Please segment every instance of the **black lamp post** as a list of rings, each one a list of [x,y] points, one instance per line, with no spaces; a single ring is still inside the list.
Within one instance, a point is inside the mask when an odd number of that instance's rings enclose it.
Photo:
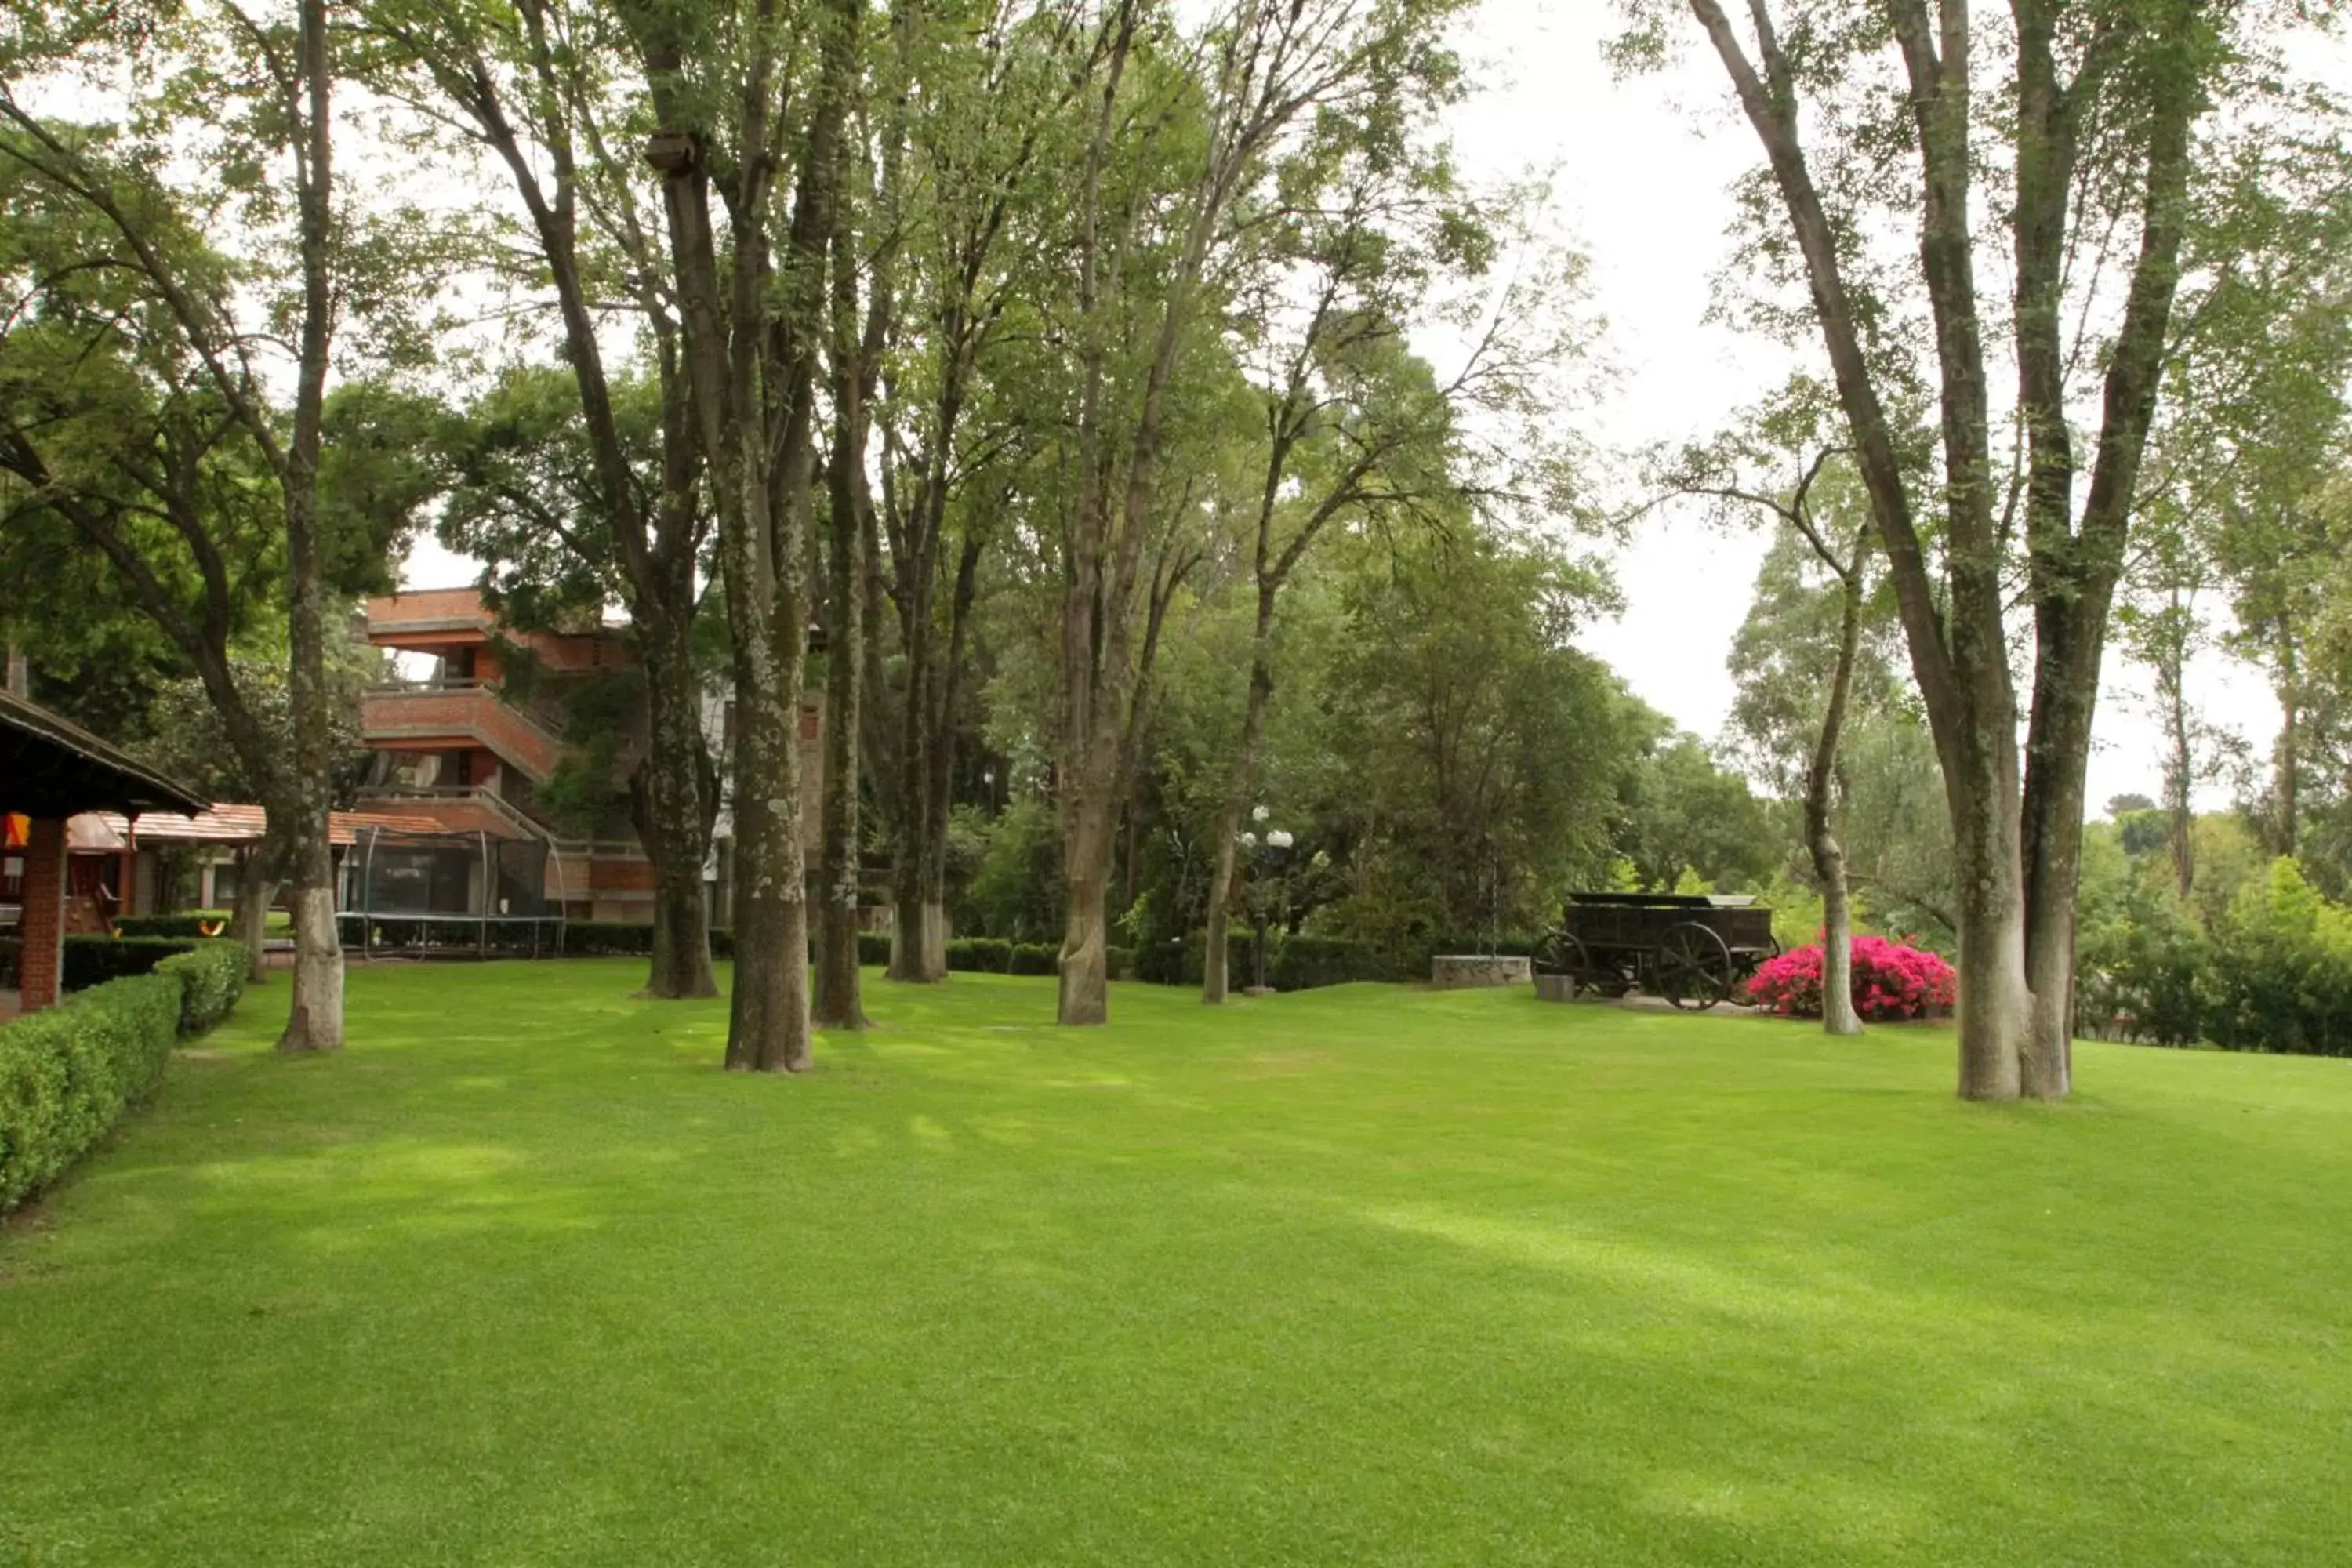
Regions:
[[[1266,931],[1269,914],[1264,879],[1280,874],[1295,840],[1289,832],[1279,828],[1267,830],[1261,844],[1255,834],[1244,834],[1244,841],[1255,847],[1258,865],[1251,886],[1255,932],[1255,982],[1250,994],[1261,995],[1268,994],[1265,972]],[[1263,822],[1267,815],[1265,806],[1255,807],[1255,819]]]

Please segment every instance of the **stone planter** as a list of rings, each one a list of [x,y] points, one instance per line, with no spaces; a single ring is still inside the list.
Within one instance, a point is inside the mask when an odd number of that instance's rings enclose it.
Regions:
[[[1531,961],[1525,955],[1436,955],[1432,958],[1431,987],[1441,990],[1500,987],[1528,983],[1531,976]]]

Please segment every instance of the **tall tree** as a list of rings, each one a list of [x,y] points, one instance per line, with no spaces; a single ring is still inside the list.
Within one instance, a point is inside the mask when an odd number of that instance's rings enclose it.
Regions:
[[[1981,47],[1982,7],[1964,0],[1748,5],[1744,26],[1717,0],[1687,0],[1766,154],[1771,182],[1749,210],[1778,212],[1756,254],[1790,261],[1810,305],[1797,319],[1825,346],[1944,772],[1958,874],[1960,1093],[1969,1098],[2063,1097],[2071,1086],[2073,915],[2090,731],[2110,605],[2121,569],[2171,330],[2200,126],[2218,93],[2252,93],[2262,73],[2240,68],[2260,6],[2226,13],[2179,0],[2014,0],[2007,37]],[[2017,376],[2011,409],[2000,410],[1979,276],[1990,251],[1979,229],[1978,189],[2006,189],[2011,304],[2004,347]],[[1922,301],[1934,353],[1916,373],[1932,393],[1943,482],[1936,519],[1905,470],[1902,403],[1914,369],[1901,336]],[[2035,653],[2021,756],[2005,616],[2012,542],[2021,544]],[[1907,266],[1872,241],[1903,213],[1915,213],[1919,249]],[[2072,414],[2092,398],[2101,411],[2086,473]],[[2006,416],[2016,435],[2008,479],[1993,447]],[[2070,327],[2095,315],[2105,334],[2095,343],[2069,340]],[[1904,87],[1900,99],[1877,90],[1884,60]]]
[[[883,444],[876,586],[886,590],[892,616],[867,616],[867,748],[892,853],[893,944],[889,977],[921,984],[944,978],[946,847],[961,716],[971,689],[967,658],[981,574],[1003,507],[993,503],[1027,444],[1024,405],[1034,400],[1020,376],[1033,354],[1005,352],[1008,341],[1038,325],[1024,305],[1047,292],[1061,261],[1051,240],[1067,186],[1056,183],[1073,108],[1104,68],[1108,35],[1085,26],[1085,7],[1074,0],[1013,0],[983,8],[969,30],[928,25],[898,33],[914,55],[905,72],[922,88],[907,110],[907,177],[894,209],[904,254],[898,318],[909,337],[877,412]],[[885,632],[896,630],[898,680],[883,680]]]
[[[0,60],[0,153],[82,212],[109,237],[101,264],[129,276],[252,451],[276,493],[284,533],[291,742],[281,769],[282,831],[294,913],[296,972],[289,1019],[278,1043],[283,1050],[334,1050],[343,1040],[342,961],[335,918],[328,781],[333,765],[328,584],[335,551],[321,509],[319,480],[330,357],[339,311],[338,263],[348,244],[333,196],[331,68],[324,0],[297,0],[290,16],[257,17],[230,5],[195,15],[152,38],[139,17],[110,14],[75,18],[64,31],[26,34],[32,49]],[[165,94],[136,104],[151,149],[184,136],[243,201],[194,211],[171,199],[147,157],[110,156],[109,139],[47,121],[26,106],[18,90],[66,61],[123,58],[122,48],[161,43],[180,51],[184,64]],[[204,222],[249,222],[245,239],[263,250],[250,266],[223,265],[220,252],[201,242]],[[261,359],[289,336],[289,416],[274,403]],[[264,289],[275,284],[283,336],[255,322],[263,305],[246,286],[248,272]],[[290,170],[282,188],[256,173],[276,159]]]
[[[898,215],[916,5],[901,0],[891,21],[892,51],[875,64],[876,98],[888,107],[867,127],[867,152],[845,143],[843,190],[834,202],[827,353],[834,429],[828,463],[824,617],[827,638],[824,773],[821,806],[820,900],[814,942],[814,1016],[819,1026],[854,1029],[865,1027],[859,962],[859,899],[862,878],[861,795],[867,641],[865,616],[875,585],[869,581],[877,524],[867,451],[883,363],[896,326],[896,256],[903,239]],[[858,295],[861,275],[866,285],[863,314]]]
[[[1172,388],[1197,322],[1233,283],[1223,267],[1252,226],[1233,219],[1269,202],[1268,174],[1294,128],[1320,115],[1345,116],[1381,102],[1395,77],[1447,60],[1439,37],[1451,5],[1362,6],[1350,0],[1235,0],[1199,33],[1200,79],[1171,58],[1171,23],[1139,0],[1120,0],[1105,14],[1108,56],[1076,184],[1075,297],[1069,303],[1076,389],[1069,483],[1061,519],[1060,731],[1055,783],[1064,827],[1066,905],[1057,1016],[1066,1026],[1107,1019],[1108,890],[1139,711],[1167,597],[1187,569],[1181,513],[1160,486]],[[1189,116],[1167,184],[1148,195],[1133,183],[1156,172],[1161,127]]]
[[[1572,310],[1580,298],[1580,258],[1537,245],[1522,225],[1525,191],[1484,200],[1458,187],[1445,148],[1431,137],[1435,110],[1459,96],[1456,75],[1441,66],[1381,84],[1395,99],[1359,116],[1324,118],[1281,169],[1281,201],[1238,288],[1242,360],[1259,406],[1255,493],[1244,501],[1248,590],[1254,603],[1247,686],[1226,789],[1213,834],[1215,889],[1232,886],[1243,820],[1255,789],[1259,748],[1276,679],[1276,611],[1285,589],[1333,526],[1433,527],[1460,501],[1494,510],[1527,501],[1550,510],[1566,471],[1557,373],[1579,353]],[[1227,994],[1227,900],[1210,900],[1202,999],[1216,1005]],[[1448,372],[1435,372],[1406,346],[1413,328],[1444,322],[1469,342]],[[1506,241],[1516,241],[1507,280],[1490,286],[1486,273]],[[1507,465],[1485,461],[1497,440],[1513,448]],[[1516,416],[1539,405],[1541,420]]]
[[[1817,452],[1786,489],[1744,487],[1739,473],[1708,473],[1727,453],[1698,453],[1698,467],[1682,487],[1768,513],[1800,542],[1816,566],[1831,577],[1836,612],[1827,676],[1801,777],[1804,840],[1823,903],[1823,1031],[1835,1037],[1860,1034],[1862,1026],[1852,999],[1853,907],[1845,847],[1837,831],[1833,809],[1840,755],[1861,661],[1872,535],[1866,508],[1821,504],[1846,476],[1827,470],[1836,454],[1826,448]],[[1753,611],[1734,654],[1735,664],[1753,653],[1748,634],[1758,624]]]
[[[730,1069],[801,1071],[811,1064],[805,847],[802,810],[800,709],[810,604],[806,553],[814,491],[816,389],[827,315],[826,270],[864,14],[858,0],[840,0],[790,20],[767,0],[720,16],[633,5],[629,8],[658,127],[647,153],[662,178],[693,424],[715,497],[734,679],[735,968],[726,1060]],[[724,247],[711,200],[716,191],[726,217]],[[791,167],[789,220],[778,172]],[[814,37],[797,37],[789,21],[806,20]]]
[[[496,225],[486,250],[510,284],[552,307],[576,430],[548,433],[572,447],[562,503],[535,487],[497,483],[519,455],[515,431],[492,427],[476,446],[477,502],[465,540],[512,580],[551,564],[532,543],[542,540],[576,563],[597,595],[620,600],[643,673],[648,742],[629,777],[632,818],[655,874],[654,932],[647,994],[664,998],[715,995],[703,882],[719,798],[718,776],[703,731],[703,686],[694,648],[711,511],[702,500],[703,453],[694,432],[676,292],[664,252],[663,215],[643,196],[628,139],[639,86],[611,7],[566,0],[523,0],[510,7],[462,0],[366,0],[359,6],[369,82],[420,109],[426,128],[451,124],[494,160],[522,211],[520,224]],[[636,323],[658,411],[650,452],[633,420],[639,387],[606,348],[615,317]],[[450,138],[426,133],[418,144],[446,150]]]

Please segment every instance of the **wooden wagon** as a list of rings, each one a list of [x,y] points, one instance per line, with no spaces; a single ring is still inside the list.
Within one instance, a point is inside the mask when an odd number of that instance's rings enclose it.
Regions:
[[[1637,989],[1645,994],[1662,996],[1678,1007],[1702,1011],[1733,996],[1765,962],[1781,951],[1771,931],[1771,910],[1750,896],[1595,892],[1570,894],[1559,929],[1548,933],[1533,956],[1536,975],[1565,977],[1569,995],[1589,990],[1612,998]],[[1547,989],[1557,994],[1560,981],[1553,979]]]

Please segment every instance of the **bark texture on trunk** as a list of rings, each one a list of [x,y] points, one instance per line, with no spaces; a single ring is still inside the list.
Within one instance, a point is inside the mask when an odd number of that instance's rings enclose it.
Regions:
[[[734,975],[725,1065],[731,1070],[802,1072],[811,1065],[807,908],[804,893],[796,726],[779,722],[774,702],[739,706],[735,768],[739,783],[735,795]]]
[[[326,647],[329,631],[317,498],[323,406],[332,311],[328,268],[331,235],[328,37],[324,0],[305,0],[299,8],[298,43],[304,102],[298,174],[304,288],[299,382],[290,438],[281,473],[288,532],[289,663],[289,704],[293,731],[291,797],[295,809],[287,832],[297,963],[290,1014],[278,1047],[289,1051],[333,1050],[344,1044],[343,961],[335,918],[335,877],[330,829],[329,784],[333,752]]]
[[[1066,841],[1067,872],[1065,935],[1060,956],[1057,1021],[1065,1026],[1095,1026],[1108,1022],[1108,886],[1116,820],[1108,801],[1095,797],[1085,801],[1073,812]]]
[[[858,959],[860,872],[859,749],[864,592],[859,572],[864,560],[861,519],[864,455],[860,388],[837,384],[852,377],[836,376],[835,444],[830,466],[825,750],[814,993],[815,1023],[825,1028],[866,1028]]]
[[[813,503],[815,378],[826,317],[824,273],[841,176],[843,129],[854,81],[862,10],[843,0],[815,16],[819,59],[781,266],[776,264],[772,222],[777,159],[766,155],[730,163],[725,204],[730,226],[724,266],[711,213],[710,103],[691,100],[681,89],[681,68],[690,39],[669,13],[633,14],[659,122],[667,128],[647,154],[660,170],[681,316],[681,349],[698,437],[719,510],[720,574],[728,605],[736,708],[733,771],[735,962],[726,1064],[731,1069],[798,1072],[810,1065],[807,888],[799,734],[808,607],[805,560]],[[778,39],[764,33],[751,39],[731,138],[737,147],[766,148],[779,142],[777,78],[786,68]]]
[[[1828,1035],[1843,1037],[1860,1034],[1862,1027],[1853,999],[1851,901],[1844,851],[1832,826],[1832,794],[1838,752],[1858,654],[1863,598],[1863,540],[1857,540],[1851,564],[1843,565],[1830,558],[1841,579],[1840,639],[1828,703],[1808,773],[1805,810],[1807,841],[1823,899],[1823,1027]],[[1806,530],[1818,552],[1824,542]]]
[[[1850,890],[1843,847],[1826,826],[1811,837],[1811,854],[1823,891],[1824,931],[1822,996],[1824,1033],[1839,1037],[1860,1035],[1863,1027],[1853,999],[1853,928]]]
[[[239,850],[236,858],[239,869],[238,896],[234,917],[235,936],[247,949],[247,983],[254,985],[267,982],[267,935],[268,915],[279,886],[275,877],[276,854],[267,838],[264,843]]]
[[[711,957],[704,874],[718,803],[718,784],[702,729],[700,693],[684,630],[658,613],[640,616],[638,642],[646,686],[651,746],[630,781],[632,816],[653,868],[655,886],[653,950],[645,995],[658,999],[712,997],[719,994]]]
[[[1229,900],[1238,862],[1238,840],[1242,813],[1229,797],[1218,815],[1216,828],[1217,850],[1208,905],[1202,999],[1204,1005],[1220,1005],[1230,994],[1229,955],[1230,911]]]

